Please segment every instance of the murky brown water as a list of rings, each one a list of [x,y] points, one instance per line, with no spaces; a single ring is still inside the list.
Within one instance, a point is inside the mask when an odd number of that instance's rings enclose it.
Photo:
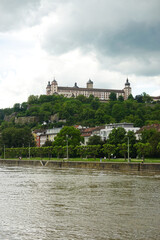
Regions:
[[[53,240],[57,239],[66,240],[94,240],[133,239],[156,240],[160,239],[160,175],[144,176],[130,174],[102,171],[89,170],[69,169],[63,170],[39,167],[0,167],[0,240]]]

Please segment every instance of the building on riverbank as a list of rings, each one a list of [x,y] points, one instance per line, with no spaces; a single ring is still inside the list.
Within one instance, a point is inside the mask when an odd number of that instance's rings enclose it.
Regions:
[[[101,129],[100,132],[100,136],[103,141],[108,139],[109,135],[112,131],[113,129],[121,127],[125,129],[126,132],[131,131],[133,131],[135,133],[140,129],[139,127],[135,127],[134,128],[133,123],[109,123],[111,124],[107,124],[105,127],[105,129]],[[138,138],[138,135],[137,136]]]
[[[81,136],[84,137],[84,145],[87,145],[88,142],[90,137],[96,135],[96,136],[100,136],[100,130],[105,128],[105,126],[96,126],[98,127],[87,128],[83,128],[79,131],[81,131]]]
[[[35,136],[36,146],[38,147],[42,147],[45,143],[47,141],[52,141],[53,143],[54,139],[60,131],[63,128],[51,128],[53,129],[40,130],[36,130],[33,132],[34,138]]]
[[[79,125],[75,125],[74,127],[80,130],[82,138],[83,136],[84,138],[84,145],[87,145],[89,138],[95,135],[100,137],[103,141],[108,139],[109,135],[115,127],[116,128],[121,127],[125,129],[126,132],[131,131],[132,131],[136,134],[137,140],[139,135],[137,132],[140,128],[136,127],[133,126],[133,123],[112,123],[103,126],[89,127],[83,127]],[[39,130],[35,130],[34,133],[35,138],[37,147],[40,147],[44,145],[47,140],[48,142],[48,140],[53,142],[55,138],[62,128],[51,128],[53,129]]]

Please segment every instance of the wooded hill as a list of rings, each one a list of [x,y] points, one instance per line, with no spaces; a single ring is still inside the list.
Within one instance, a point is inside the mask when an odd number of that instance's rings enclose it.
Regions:
[[[110,96],[110,101],[106,102],[102,102],[98,99],[91,95],[87,98],[81,95],[75,98],[65,98],[64,96],[56,95],[47,96],[47,95],[34,96],[34,95],[29,96],[28,101],[21,104],[19,103],[14,104],[13,108],[0,109],[0,128],[3,129],[8,126],[24,126],[28,125],[29,128],[45,128],[58,127],[64,125],[68,126],[75,125],[79,125],[91,127],[116,122],[127,122],[134,123],[134,127],[141,127],[148,124],[153,123],[160,123],[160,102],[153,102],[151,98],[145,93],[135,98],[131,95],[129,97],[125,102],[122,96],[117,100],[115,96]],[[17,121],[21,119],[24,121]]]

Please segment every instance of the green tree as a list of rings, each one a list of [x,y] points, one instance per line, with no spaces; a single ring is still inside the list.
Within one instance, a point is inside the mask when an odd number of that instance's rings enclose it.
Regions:
[[[100,99],[97,98],[93,99],[91,103],[91,107],[95,110],[97,110],[99,108],[100,104],[99,100]]]
[[[39,97],[38,96],[30,95],[28,98],[28,104],[37,104],[38,102]]]
[[[91,156],[89,157],[94,157],[96,160],[96,156],[97,156],[101,146],[99,145],[87,145],[86,150],[86,155]]]
[[[87,143],[87,145],[101,145],[102,146],[104,142],[102,141],[100,136],[94,135],[90,137]]]
[[[146,155],[147,157],[150,153],[152,149],[151,145],[148,143],[143,143],[139,142],[135,144],[135,148],[137,149],[137,154],[141,156],[142,156],[143,162]]]
[[[125,143],[121,143],[123,144],[118,144],[119,153],[123,156],[124,156],[125,162],[126,160],[126,158],[128,150],[128,145]]]
[[[118,104],[114,104],[112,110],[112,117],[115,118],[116,122],[121,122],[121,121],[125,116],[126,112],[125,114],[125,109],[123,104],[119,103]]]
[[[77,147],[75,148],[77,152],[77,153],[81,158],[86,156],[86,150],[87,146],[77,145],[79,146],[75,146]]]
[[[21,107],[20,103],[15,103],[13,107],[14,112],[20,112],[21,111]]]
[[[120,95],[118,98],[118,101],[123,102],[124,101],[124,97]]]
[[[111,153],[112,154],[114,154],[116,150],[116,146],[113,144],[104,144],[103,147],[103,151],[105,155],[108,154],[108,159],[110,160]]]
[[[27,110],[28,104],[27,102],[23,102],[21,105],[21,110],[24,112]]]
[[[118,144],[123,143],[125,142],[125,138],[126,132],[124,128],[120,127],[116,128],[115,127],[109,135],[109,139],[108,137],[107,143],[111,144],[115,144],[117,148],[117,146]]]
[[[66,126],[62,128],[60,132],[59,132],[55,138],[54,142],[53,143],[54,146],[66,146],[68,142],[68,146],[71,145],[75,147],[75,146],[80,145],[81,142],[83,142],[83,137],[81,137],[81,134],[79,130],[73,127],[70,127]]]
[[[111,92],[109,96],[110,101],[116,101],[117,100],[116,93],[115,92]]]
[[[9,127],[3,130],[2,131],[2,144],[3,144],[7,147],[11,148],[12,147],[28,147],[30,143],[30,146],[35,146],[35,143],[34,138],[32,134],[30,129],[28,127],[22,128]]]
[[[62,146],[60,146],[56,145],[55,147],[54,145],[54,152],[58,159],[59,157],[60,159],[60,155],[61,157],[64,151]]]
[[[52,146],[52,141],[48,140],[43,144],[43,148],[44,147]]]
[[[128,96],[128,100],[132,100],[133,102],[134,98],[132,94],[131,94]]]
[[[143,96],[141,95],[137,95],[136,94],[135,99],[138,103],[143,103]]]
[[[154,157],[158,157],[159,155],[159,153],[157,149],[158,144],[160,141],[160,131],[159,133],[156,129],[152,128],[148,130],[146,129],[144,129],[141,134],[141,142],[145,143],[149,142],[152,147],[152,153],[151,151],[150,156]]]
[[[82,102],[83,103],[87,103],[88,100],[87,97],[86,97],[83,95],[79,95],[75,98],[78,100]]]
[[[143,91],[142,98],[144,103],[151,103],[153,100],[149,95],[144,92]]]
[[[160,152],[160,141],[157,146],[158,152]]]

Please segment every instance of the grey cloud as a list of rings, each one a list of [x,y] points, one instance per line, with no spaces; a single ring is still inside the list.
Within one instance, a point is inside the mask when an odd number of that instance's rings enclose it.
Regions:
[[[140,1],[133,1],[123,0],[119,1],[103,0],[99,1],[97,0],[73,1],[69,0],[67,4],[71,3],[71,7],[67,13],[68,8],[65,8],[65,4],[61,6],[62,10],[59,16],[60,20],[62,21],[60,25],[51,25],[45,33],[42,45],[46,50],[52,54],[61,54],[79,48],[84,52],[94,51],[100,57],[103,68],[110,67],[112,70],[116,68],[114,65],[115,62],[134,62],[137,58],[138,68],[135,64],[127,70],[131,73],[150,75],[160,73],[160,70],[157,64],[157,58],[159,62],[159,57],[157,57],[157,52],[160,53],[160,16],[159,14],[160,4],[159,0],[147,1],[144,0]],[[123,64],[118,64],[119,70],[125,72]],[[110,59],[110,64],[108,65],[108,59]]]
[[[125,63],[129,73],[133,73],[149,75],[160,74],[160,70],[157,63],[160,59],[160,13],[159,15],[160,4],[160,0],[133,0],[76,0],[29,0],[25,1],[19,0],[0,0],[0,12],[1,16],[0,27],[0,31],[5,31],[26,25],[41,24],[42,17],[46,16],[47,19],[50,15],[50,21],[46,23],[45,29],[40,34],[41,46],[49,53],[53,55],[60,55],[78,48],[84,53],[94,52],[101,62],[101,66],[110,70],[118,69],[122,72],[126,72]],[[59,17],[56,24],[52,19],[52,15]]]
[[[36,11],[40,5],[40,0],[24,0],[26,1],[20,0],[0,0],[0,31],[2,32],[6,32],[13,29],[18,29],[16,28],[21,27],[25,24],[27,25],[30,21],[31,19],[29,18],[33,17],[32,13]]]

